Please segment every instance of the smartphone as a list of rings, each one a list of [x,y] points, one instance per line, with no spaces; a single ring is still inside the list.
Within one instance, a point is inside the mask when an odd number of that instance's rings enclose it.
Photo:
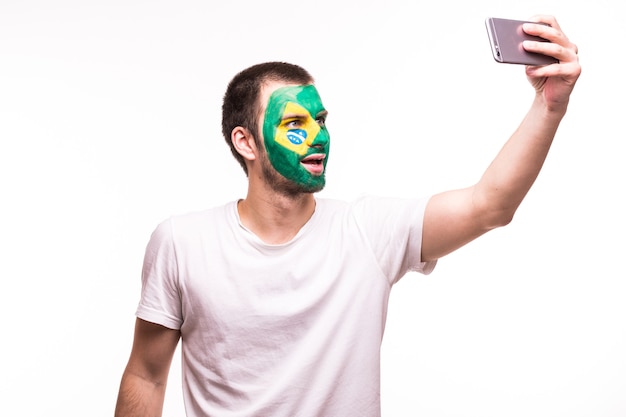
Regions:
[[[527,22],[523,21],[498,18],[487,18],[485,22],[494,59],[500,63],[531,65],[541,66],[559,62],[558,60],[550,56],[526,51],[521,43],[525,40],[541,41],[546,42],[547,40],[543,38],[526,34],[522,29],[522,25]]]

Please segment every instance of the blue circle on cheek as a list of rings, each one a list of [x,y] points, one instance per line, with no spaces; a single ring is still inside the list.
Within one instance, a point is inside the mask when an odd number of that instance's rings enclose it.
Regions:
[[[286,135],[288,140],[293,144],[295,145],[299,145],[303,143],[306,139],[307,137],[307,133],[305,130],[299,129],[293,129],[288,131],[287,131]]]

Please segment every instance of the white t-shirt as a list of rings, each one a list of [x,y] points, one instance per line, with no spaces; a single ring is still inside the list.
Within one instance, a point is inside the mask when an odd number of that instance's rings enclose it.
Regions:
[[[409,270],[429,274],[436,264],[420,261],[423,216],[426,200],[415,200],[363,197],[351,203],[317,198],[315,213],[290,242],[278,245],[268,245],[240,224],[236,201],[212,209],[169,218],[156,228],[147,247],[142,278],[142,292],[137,314],[138,318],[182,331],[183,390],[186,410],[188,417],[349,417],[380,416],[380,352],[391,286]]]

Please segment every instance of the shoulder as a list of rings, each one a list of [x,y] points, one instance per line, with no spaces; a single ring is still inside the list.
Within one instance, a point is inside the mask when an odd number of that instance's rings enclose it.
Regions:
[[[328,198],[322,198],[316,197],[315,202],[316,200],[316,211],[323,211],[334,212],[344,210],[348,207],[350,203],[346,201],[336,199]]]
[[[384,214],[407,210],[412,212],[416,211],[420,212],[424,210],[430,197],[414,198],[394,197],[363,194],[350,201],[345,201],[330,199],[316,199],[318,206],[326,210],[334,212],[348,212],[353,214],[376,213]]]
[[[175,239],[182,236],[191,236],[197,233],[213,229],[216,227],[223,227],[230,224],[236,220],[235,209],[236,201],[232,201],[222,205],[213,207],[207,209],[191,211],[172,215],[162,221],[157,226],[154,233],[161,235],[168,235]]]
[[[229,217],[235,209],[236,205],[236,201],[230,201],[228,203],[206,209],[191,211],[184,213],[170,216],[168,220],[174,225],[180,226],[189,225],[194,226],[204,222],[219,221]]]
[[[339,223],[355,226],[360,229],[374,230],[387,229],[391,226],[395,228],[422,226],[423,217],[428,198],[403,198],[367,195],[362,195],[352,200],[345,201],[330,199],[317,199],[316,217],[324,222],[334,224]]]

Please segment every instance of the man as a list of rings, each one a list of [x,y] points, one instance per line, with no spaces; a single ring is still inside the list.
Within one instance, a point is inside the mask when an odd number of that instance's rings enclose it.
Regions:
[[[542,67],[527,67],[526,74],[537,93],[528,114],[475,186],[442,193],[426,199],[393,199],[365,197],[350,203],[317,198],[313,194],[324,187],[330,139],[325,124],[327,112],[309,74],[300,67],[283,63],[264,63],[240,72],[229,84],[223,104],[223,132],[231,150],[248,176],[249,186],[245,199],[201,212],[172,217],[156,227],[146,251],[133,348],[121,384],[115,416],[160,416],[170,365],[177,344],[182,337],[183,385],[187,416],[380,416],[380,349],[390,289],[408,270],[429,274],[438,259],[494,228],[507,224],[538,175],[580,72],[576,46],[568,40],[553,17],[541,17],[536,20],[550,25],[528,24],[523,30],[549,40],[545,43],[525,43],[525,49],[557,58],[560,63]]]

